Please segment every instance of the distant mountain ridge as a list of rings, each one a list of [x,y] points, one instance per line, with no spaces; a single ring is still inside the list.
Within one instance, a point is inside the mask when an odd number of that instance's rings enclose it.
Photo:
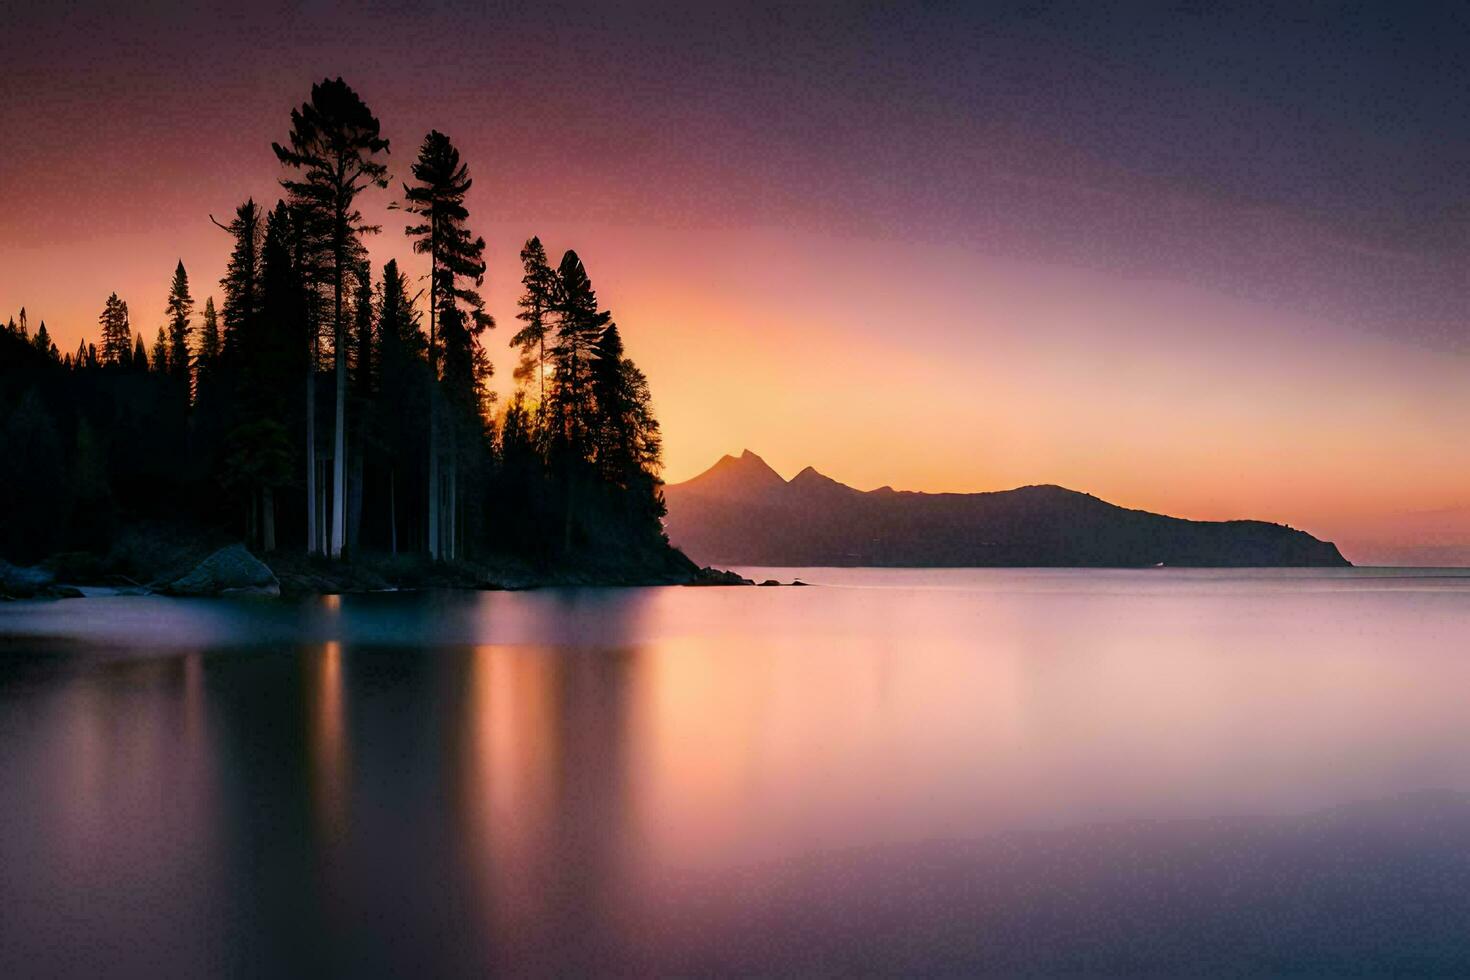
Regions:
[[[708,470],[688,481],[665,487],[669,539],[701,564],[814,566],[856,566],[1147,567],[1156,565],[1206,567],[1349,567],[1335,545],[1283,525],[1247,520],[1216,522],[1193,521],[1119,507],[1088,494],[1052,485],[1030,486],[1004,491],[965,494],[897,491],[889,487],[860,492],[807,467],[788,481],[748,449],[739,457],[725,456]]]

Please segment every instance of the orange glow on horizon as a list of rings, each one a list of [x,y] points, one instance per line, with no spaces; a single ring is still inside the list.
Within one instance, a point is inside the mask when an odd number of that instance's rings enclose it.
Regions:
[[[1470,415],[1470,358],[1403,345],[1182,287],[1030,266],[957,249],[771,231],[667,230],[622,225],[491,225],[487,301],[502,325],[486,337],[501,405],[508,400],[517,353],[508,348],[520,275],[517,253],[525,238],[538,233],[553,256],[572,246],[583,256],[603,305],[613,311],[629,353],[648,374],[664,435],[667,482],[691,478],[725,454],[750,448],[788,477],[808,465],[853,487],[968,492],[1054,482],[1124,505],[1195,519],[1254,518],[1282,522],[1328,538],[1351,535],[1383,514],[1470,506],[1470,449],[1460,435]],[[80,245],[75,287],[63,289],[43,262],[19,266],[33,327],[43,318],[64,351],[95,335],[95,309],[112,288],[131,303],[135,331],[155,329],[174,256],[182,250],[200,305],[223,270],[227,243],[217,231],[187,236],[102,237]],[[374,264],[396,257],[412,276],[423,262],[391,234],[370,241]],[[20,305],[6,282],[0,304]]]

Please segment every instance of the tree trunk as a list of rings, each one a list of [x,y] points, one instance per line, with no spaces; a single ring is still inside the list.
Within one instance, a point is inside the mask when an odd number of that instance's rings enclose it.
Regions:
[[[262,511],[263,533],[262,549],[264,553],[274,552],[276,548],[275,521],[273,488],[266,485],[262,490]]]
[[[440,544],[439,513],[441,504],[438,465],[438,394],[437,377],[431,379],[430,406],[429,469],[428,478],[428,525],[427,534],[430,557],[435,560],[440,559]]]
[[[390,539],[391,553],[396,557],[398,549],[396,498],[396,469],[390,469]]]
[[[327,470],[328,466],[328,458],[320,455],[315,463],[318,469],[317,478],[317,498],[315,504],[318,512],[317,519],[318,536],[316,548],[318,554],[325,556],[328,552],[329,507],[328,484]]]
[[[448,559],[455,560],[458,556],[457,519],[458,498],[457,493],[457,454],[452,446],[449,456],[448,499],[446,508],[448,519]]]
[[[341,559],[345,540],[346,518],[346,495],[345,408],[347,384],[346,356],[342,318],[342,262],[344,250],[340,234],[335,259],[334,282],[334,355],[336,371],[336,395],[333,470],[333,496],[331,546],[331,558]]]
[[[318,535],[316,515],[317,506],[315,428],[314,421],[314,367],[308,371],[306,393],[307,397],[306,401],[307,485],[307,554],[316,554],[318,549]]]
[[[564,534],[563,549],[565,553],[570,553],[572,545],[572,530],[576,480],[574,470],[569,468],[568,472],[564,526]],[[575,466],[575,462],[570,465]]]
[[[365,483],[365,436],[359,424],[353,440],[352,464],[348,495],[348,532],[346,538],[346,546],[349,554],[357,554],[360,550],[360,544]]]

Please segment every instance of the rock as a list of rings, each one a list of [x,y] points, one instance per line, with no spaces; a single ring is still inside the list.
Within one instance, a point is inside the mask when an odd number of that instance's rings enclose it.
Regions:
[[[54,580],[52,573],[42,568],[15,566],[0,560],[0,594],[15,598],[27,598],[46,593]]]
[[[250,595],[280,596],[280,583],[270,568],[256,558],[240,543],[216,551],[201,562],[190,572],[164,586],[163,591],[177,595],[202,596]]]
[[[759,584],[763,587],[769,587],[780,586],[781,584],[778,580],[772,579],[766,579]]]
[[[806,583],[798,579],[794,579],[791,584],[793,586],[798,586],[805,587],[810,586],[810,583]]]
[[[745,578],[731,571],[706,567],[699,570],[696,579],[685,584],[696,586],[721,586],[754,585],[753,581]]]

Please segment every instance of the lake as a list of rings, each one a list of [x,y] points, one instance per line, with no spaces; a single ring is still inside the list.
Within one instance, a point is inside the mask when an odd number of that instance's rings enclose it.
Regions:
[[[0,605],[0,976],[404,975],[670,973],[1464,973],[1470,970],[1470,584],[1466,572],[746,569],[745,574],[818,583],[814,588],[662,588],[324,597],[300,603],[115,597]]]

